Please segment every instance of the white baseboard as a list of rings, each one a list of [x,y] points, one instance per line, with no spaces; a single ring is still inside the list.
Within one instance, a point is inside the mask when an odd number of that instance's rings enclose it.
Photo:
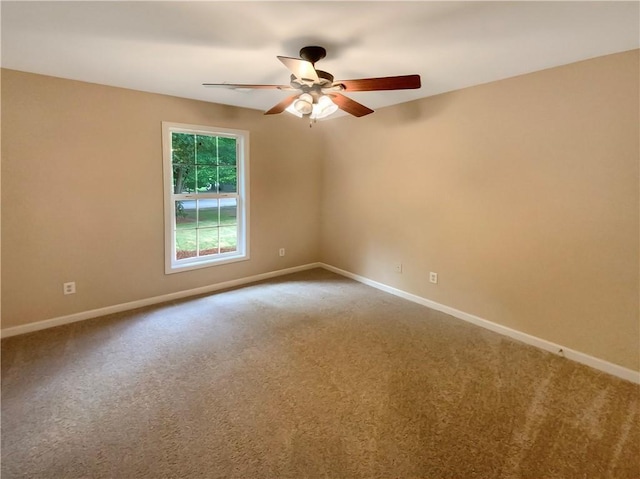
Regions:
[[[318,262],[256,275],[197,288],[115,305],[77,313],[4,329],[0,330],[0,337],[4,338],[116,313],[152,305],[239,286],[284,275],[320,267],[383,291],[447,314],[473,324],[567,358],[634,383],[640,384],[640,372],[635,371],[525,333],[504,326],[456,309],[361,276],[323,263]]]
[[[75,322],[107,315],[161,303],[212,292],[289,274],[323,266],[319,263],[311,263],[305,265],[278,270],[206,286],[153,297],[91,310],[8,328],[0,330],[0,337],[4,338],[54,327]]]
[[[433,309],[450,315],[454,317],[514,339],[553,353],[631,382],[640,384],[640,372],[632,370],[566,347],[513,329],[436,302],[389,286],[364,277],[320,262],[320,266],[328,270],[370,286]]]

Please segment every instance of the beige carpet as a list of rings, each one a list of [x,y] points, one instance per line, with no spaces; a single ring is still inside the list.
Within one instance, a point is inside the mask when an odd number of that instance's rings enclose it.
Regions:
[[[640,478],[640,416],[639,387],[322,270],[313,270],[225,292],[2,340],[2,479],[25,478],[610,478]]]

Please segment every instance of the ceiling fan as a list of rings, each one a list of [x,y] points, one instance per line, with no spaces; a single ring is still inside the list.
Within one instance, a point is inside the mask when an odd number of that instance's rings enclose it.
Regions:
[[[315,63],[326,56],[326,49],[320,46],[305,46],[300,51],[300,58],[296,58],[280,56],[276,57],[292,72],[289,85],[234,84],[226,83],[203,83],[208,87],[224,87],[234,89],[276,89],[296,92],[265,112],[265,115],[277,114],[287,111],[295,115],[313,120],[325,118],[339,109],[359,118],[375,111],[342,94],[344,92],[416,89],[421,87],[420,76],[416,74],[399,76],[334,81],[334,76],[327,72],[315,69]]]

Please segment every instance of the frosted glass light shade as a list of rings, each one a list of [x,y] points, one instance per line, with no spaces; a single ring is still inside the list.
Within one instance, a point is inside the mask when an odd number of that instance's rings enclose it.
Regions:
[[[304,93],[299,96],[297,100],[294,101],[293,106],[295,110],[304,115],[312,113],[313,109],[313,98],[309,93]]]
[[[313,105],[313,112],[311,116],[312,118],[319,119],[325,118],[330,115],[336,112],[339,107],[333,102],[329,96],[323,96],[319,98],[317,103]]]

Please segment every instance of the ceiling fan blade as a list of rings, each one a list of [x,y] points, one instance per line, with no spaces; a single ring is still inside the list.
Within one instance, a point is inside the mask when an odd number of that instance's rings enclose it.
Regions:
[[[288,85],[275,85],[253,84],[241,84],[219,83],[203,83],[203,86],[208,87],[222,87],[232,89],[277,89],[279,90],[292,91],[296,89]]]
[[[296,98],[298,98],[298,94],[292,95],[286,98],[276,105],[269,110],[264,113],[264,115],[278,114],[283,112],[287,107],[293,103]]]
[[[412,75],[396,76],[390,77],[370,78],[350,80],[341,80],[336,83],[344,85],[345,91],[349,92],[358,91],[398,90],[405,89],[416,89],[421,87],[421,83],[420,76],[416,74]]]
[[[335,104],[342,110],[352,115],[357,117],[361,117],[369,114],[375,111],[345,96],[338,93],[334,93],[329,95]]]
[[[277,58],[298,78],[302,80],[315,82],[319,80],[317,73],[312,63],[308,61],[297,58],[278,56]]]

